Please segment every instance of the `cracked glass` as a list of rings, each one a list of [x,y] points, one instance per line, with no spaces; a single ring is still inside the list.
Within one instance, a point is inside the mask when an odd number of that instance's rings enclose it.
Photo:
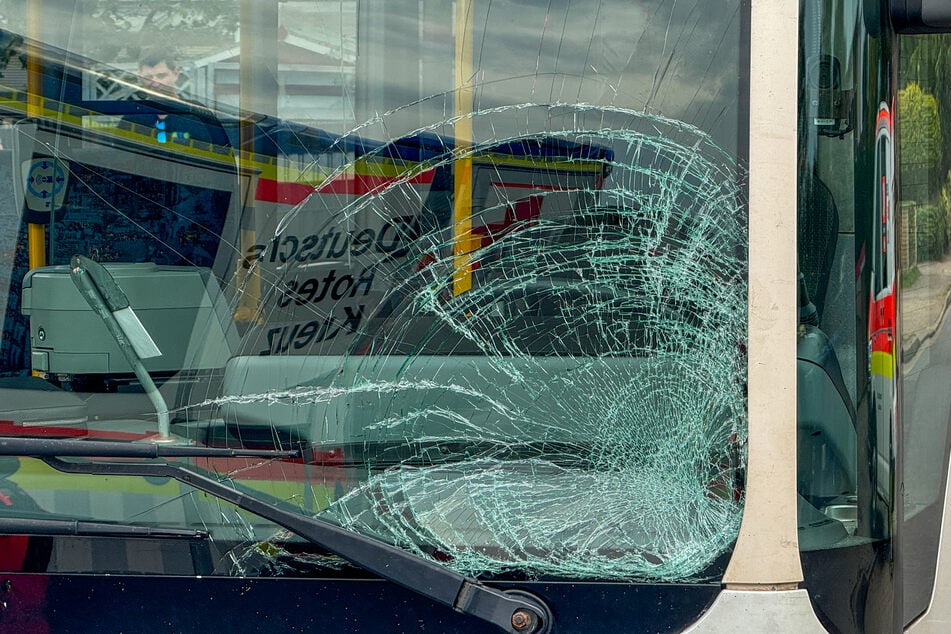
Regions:
[[[678,582],[717,579],[738,532],[743,505],[746,423],[746,264],[744,8],[741,2],[598,1],[346,1],[199,3],[179,14],[147,13],[134,3],[98,3],[37,26],[20,4],[0,5],[2,153],[4,338],[0,350],[3,435],[162,441],[203,446],[300,451],[296,459],[206,457],[184,461],[248,493],[387,543],[467,575]],[[120,561],[100,547],[51,546],[49,569],[271,576],[340,572],[349,564],[265,521],[175,481],[58,474],[41,460],[9,457],[0,484],[33,513],[208,531],[204,550]],[[99,262],[121,292],[90,300],[79,278]],[[173,32],[174,51],[152,47]]]

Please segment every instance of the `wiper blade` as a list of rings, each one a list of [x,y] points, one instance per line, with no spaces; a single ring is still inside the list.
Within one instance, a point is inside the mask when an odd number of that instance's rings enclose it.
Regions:
[[[512,634],[545,634],[551,630],[552,613],[540,599],[529,593],[518,589],[497,590],[433,562],[381,541],[348,530],[327,522],[295,513],[241,492],[230,486],[174,463],[130,463],[120,462],[66,461],[48,454],[16,454],[0,442],[0,455],[34,455],[58,471],[75,474],[156,477],[175,479],[283,527],[305,539],[361,568],[462,613],[480,618]]]
[[[209,534],[205,531],[154,527],[126,524],[70,519],[33,518],[25,517],[0,517],[0,534],[9,535],[59,535],[130,538],[164,538],[209,539]]]
[[[300,455],[298,451],[256,450],[179,445],[163,443],[102,441],[19,437],[0,437],[0,456],[45,457],[97,457],[120,458],[168,458],[191,457],[236,457],[269,458],[295,458]]]

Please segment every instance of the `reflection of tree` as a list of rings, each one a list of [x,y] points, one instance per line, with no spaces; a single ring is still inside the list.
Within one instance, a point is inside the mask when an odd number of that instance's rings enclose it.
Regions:
[[[236,0],[174,0],[157,3],[132,3],[121,0],[92,0],[89,14],[93,19],[90,26],[98,25],[100,34],[91,33],[87,41],[97,42],[99,48],[87,52],[92,58],[117,60],[123,52],[116,49],[116,35],[127,33],[137,33],[137,45],[128,48],[128,53],[137,58],[138,51],[133,49],[157,45],[167,45],[172,34],[189,33],[188,41],[200,38],[232,40],[238,26],[238,13]]]
[[[913,204],[916,231],[917,257],[921,260],[940,260],[947,251],[951,232],[951,206],[945,204],[948,197],[948,180],[943,187],[938,185],[942,154],[942,125],[937,100],[929,93],[923,91],[917,82],[911,81],[902,89],[898,91],[898,118],[901,134],[901,151],[898,156],[901,173],[901,196],[904,201]]]
[[[23,42],[22,37],[9,33],[0,33],[0,77],[2,77],[11,60],[15,57],[20,55]]]
[[[900,77],[906,88],[899,92],[899,126],[901,149],[901,161],[902,197],[921,204],[916,210],[918,257],[922,259],[940,259],[951,244],[951,145],[944,140],[944,131],[951,129],[951,35],[929,35],[919,37],[901,38]]]
[[[942,131],[937,102],[934,96],[923,91],[917,82],[912,81],[898,93],[898,115],[901,127],[902,145],[900,160],[902,179],[902,197],[920,202],[929,202],[929,183],[934,181],[933,174],[941,159],[941,143]]]
[[[937,107],[939,120],[944,124],[942,132],[951,129],[951,35],[928,35],[928,36],[900,38],[901,47],[900,56],[900,75],[902,83],[911,82],[917,83],[923,92],[933,95]],[[951,144],[945,143],[940,136],[938,142],[939,159],[932,173],[934,190],[951,168]],[[907,139],[909,125],[900,122],[902,140]],[[907,151],[908,142],[902,142],[902,152]]]
[[[938,205],[930,204],[919,204],[915,207],[916,221],[917,258],[921,261],[937,260],[941,259],[946,249],[948,228],[947,221],[942,209]]]
[[[231,44],[238,27],[238,5],[236,0],[166,0],[162,2],[129,2],[125,0],[85,0],[83,13],[74,17],[79,22],[72,27],[82,35],[77,41],[86,48],[74,52],[109,63],[123,63],[136,61],[141,48],[180,42],[193,42]],[[27,13],[28,3],[21,0],[0,0],[0,27],[26,36]],[[4,43],[0,40],[0,55]]]
[[[94,0],[91,13],[94,17],[104,19],[118,28],[162,31],[199,28],[215,30],[223,34],[232,34],[238,25],[238,15],[235,11],[236,3],[232,0],[173,0],[160,3],[132,3],[122,0]],[[148,9],[143,18],[143,7]]]
[[[951,171],[946,173],[943,185],[941,187],[938,206],[944,223],[944,248],[942,255],[947,252],[949,244],[951,246]]]

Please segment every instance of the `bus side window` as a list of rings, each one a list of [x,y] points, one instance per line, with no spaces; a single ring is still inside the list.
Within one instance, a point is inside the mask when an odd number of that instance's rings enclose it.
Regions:
[[[798,255],[800,274],[800,308],[797,353],[798,406],[797,419],[798,468],[797,477],[799,493],[804,500],[830,517],[841,521],[848,531],[855,530],[851,518],[840,517],[843,509],[854,509],[857,483],[857,468],[855,412],[835,350],[826,332],[821,329],[831,275],[834,268],[839,226],[838,210],[830,190],[815,173],[800,175],[798,226]],[[807,547],[811,542],[808,536],[803,541]]]

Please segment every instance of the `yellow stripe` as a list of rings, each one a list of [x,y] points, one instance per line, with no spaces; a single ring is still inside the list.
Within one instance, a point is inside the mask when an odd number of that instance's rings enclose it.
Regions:
[[[28,260],[30,269],[46,266],[45,229],[45,225],[40,224],[30,223],[28,226]]]
[[[26,114],[30,117],[42,117],[43,101],[42,93],[43,87],[43,72],[41,59],[36,43],[27,44],[26,70],[27,92],[24,101]],[[28,265],[30,269],[46,266],[46,252],[45,229],[44,225],[29,223],[28,228]],[[33,43],[39,41],[43,12],[41,0],[27,4],[27,33]]]
[[[78,129],[93,130],[100,134],[129,141],[149,147],[155,147],[154,131],[144,126],[133,124],[131,131],[97,123],[92,117],[110,117],[97,112],[45,98],[40,95],[0,86],[0,110],[11,111],[24,115],[70,124]],[[332,174],[328,171],[315,172],[312,166],[302,170],[290,165],[281,165],[276,157],[223,146],[204,147],[204,143],[189,142],[163,145],[163,150],[201,158],[205,160],[231,166],[239,159],[243,168],[253,170],[264,178],[310,185],[317,187]],[[471,191],[471,174],[465,173],[472,165],[485,164],[496,167],[509,165],[535,167],[542,165],[548,169],[580,173],[598,171],[603,167],[598,161],[546,160],[535,158],[517,158],[507,154],[491,153],[477,154],[459,158],[456,164],[460,183],[469,182]],[[343,173],[355,176],[374,176],[390,178],[410,178],[432,167],[424,163],[394,158],[369,156],[358,159]],[[471,119],[465,117],[457,121],[457,152],[465,150],[471,142]],[[464,88],[463,101],[468,97],[471,102],[471,90]]]
[[[32,491],[86,491],[92,493],[134,494],[164,496],[170,500],[188,491],[211,499],[215,498],[172,479],[150,479],[132,476],[98,476],[78,474],[67,474],[57,471],[38,459],[21,459],[19,468],[9,478],[28,493]],[[334,490],[332,486],[293,481],[259,480],[243,480],[232,478],[246,488],[258,491],[279,499],[303,504],[308,491],[313,499],[309,501],[317,511],[333,500]],[[53,512],[57,509],[47,509]]]
[[[454,111],[456,119],[454,127],[456,161],[454,167],[454,200],[453,247],[454,256],[453,295],[459,295],[470,290],[472,285],[472,262],[471,258],[473,238],[472,227],[472,157],[468,150],[472,141],[472,121],[470,117],[473,109],[473,94],[470,80],[472,73],[473,6],[470,0],[460,0],[456,2],[454,75],[456,86]]]
[[[556,169],[560,171],[581,172],[600,172],[603,168],[603,162],[586,160],[585,161],[575,160],[548,161],[541,158],[515,158],[510,155],[491,153],[476,155],[476,161],[480,163],[484,161],[489,162],[492,166],[505,165],[511,165],[535,167],[543,166],[547,169]]]
[[[152,494],[163,494],[173,497],[180,493],[179,485],[172,479],[156,485],[154,480],[148,480],[139,477],[121,476],[96,476],[76,474],[64,474],[35,459],[20,459],[20,468],[9,478],[28,492],[34,490],[92,491]]]
[[[875,351],[871,351],[871,374],[881,376],[891,379],[893,378],[895,365],[893,354],[887,352]]]

